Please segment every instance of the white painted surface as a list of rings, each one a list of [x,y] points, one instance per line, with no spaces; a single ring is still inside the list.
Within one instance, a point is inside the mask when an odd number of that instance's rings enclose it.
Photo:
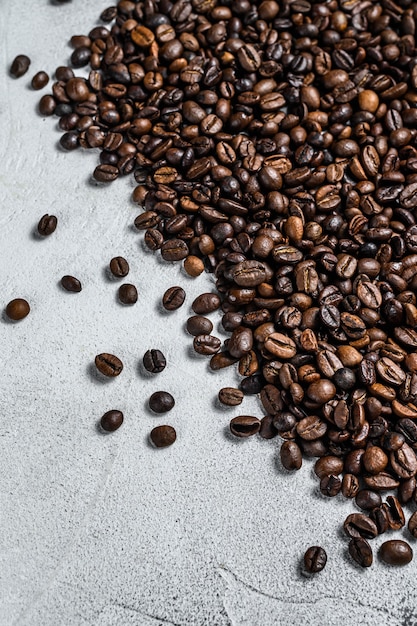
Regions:
[[[87,33],[108,1],[78,1],[54,7],[45,0],[1,0],[0,145],[0,260],[1,308],[13,297],[27,297],[33,310],[28,318],[15,325],[0,319],[1,376],[0,381],[0,625],[7,626],[150,626],[172,624],[184,626],[367,625],[411,626],[417,623],[416,587],[417,561],[402,569],[388,568],[377,561],[369,571],[360,571],[346,557],[347,542],[339,533],[340,523],[354,506],[337,498],[329,502],[320,496],[309,461],[298,474],[289,476],[277,465],[278,441],[232,441],[226,434],[229,419],[240,412],[262,415],[257,398],[246,398],[240,410],[219,410],[215,401],[218,388],[237,382],[236,372],[209,373],[205,359],[190,356],[191,339],[183,329],[193,297],[213,287],[211,277],[187,278],[179,266],[162,263],[142,247],[141,236],[130,227],[139,210],[129,201],[134,182],[128,178],[103,189],[88,182],[98,154],[64,153],[57,149],[56,119],[42,119],[35,111],[40,94],[28,87],[34,72],[43,69],[50,73],[67,60],[71,49],[64,44],[72,34]],[[131,308],[116,303],[117,284],[106,277],[105,269],[112,255],[125,255],[132,268],[128,279],[139,287],[139,302]],[[116,353],[126,366],[120,378],[103,384],[90,374],[94,355],[103,351]],[[299,561],[307,546],[321,544],[329,552],[327,569],[311,580],[299,575]],[[146,441],[152,426],[166,422],[174,425],[179,436],[175,445],[165,450],[153,450]],[[146,410],[146,399],[157,389],[167,389],[176,397],[176,408],[165,417],[155,417]],[[145,377],[139,365],[145,350],[157,346],[167,354],[168,366],[161,375]],[[159,301],[166,287],[181,284],[187,291],[186,305],[178,312],[160,314]],[[95,422],[109,408],[123,409],[126,421],[119,431],[106,437],[98,433]],[[47,212],[57,214],[60,223],[54,235],[42,241],[32,235],[40,216]],[[4,72],[17,53],[27,53],[33,59],[28,75],[14,81]],[[80,294],[63,293],[57,282],[66,272],[78,276],[84,287]],[[212,314],[216,327],[220,318]]]

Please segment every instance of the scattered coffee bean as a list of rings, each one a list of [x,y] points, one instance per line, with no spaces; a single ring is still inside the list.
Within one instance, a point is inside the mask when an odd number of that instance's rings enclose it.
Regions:
[[[109,267],[110,267],[111,274],[117,278],[122,278],[128,275],[129,271],[129,265],[127,261],[122,257],[118,256],[111,259]]]
[[[282,445],[280,451],[280,456],[283,467],[287,470],[291,471],[300,469],[302,465],[302,454],[299,446],[293,441],[285,441]]]
[[[39,90],[46,86],[47,85],[49,81],[49,77],[47,73],[43,71],[38,71],[33,77],[31,81],[31,85],[34,90]]]
[[[150,439],[155,446],[159,448],[167,447],[173,444],[176,440],[176,433],[175,429],[171,426],[167,425],[156,426],[151,432],[150,435]]]
[[[166,361],[165,357],[161,351],[157,349],[151,349],[146,352],[143,357],[143,364],[146,370],[152,373],[160,373],[165,369],[166,365]]]
[[[204,270],[204,264],[202,260],[197,256],[189,255],[184,261],[184,268],[187,274],[192,277],[196,277],[200,275]]]
[[[188,318],[186,326],[187,330],[190,334],[194,336],[203,335],[209,335],[213,329],[213,324],[207,317],[196,315]]]
[[[118,410],[110,410],[105,413],[101,418],[100,424],[103,430],[107,431],[112,432],[118,429],[122,425],[124,417],[122,412]]]
[[[373,556],[372,549],[368,542],[364,538],[360,537],[355,537],[350,540],[349,545],[349,552],[352,558],[356,563],[362,567],[370,567],[373,562]]]
[[[389,565],[402,566],[410,563],[413,558],[413,551],[409,544],[402,540],[389,540],[382,544],[379,550],[379,554],[382,560]]]
[[[56,230],[57,224],[57,220],[56,216],[46,214],[41,217],[37,227],[38,234],[45,237],[50,235]]]
[[[230,429],[231,433],[237,437],[241,438],[245,438],[254,435],[259,432],[261,424],[260,420],[253,416],[237,416],[230,421]]]
[[[79,280],[72,276],[66,275],[61,278],[61,286],[67,291],[77,293],[81,291],[82,290],[82,286]]]
[[[175,406],[175,401],[173,397],[169,392],[163,391],[159,391],[152,394],[149,399],[149,406],[152,411],[159,414],[167,412],[171,410]]]
[[[107,353],[101,353],[95,357],[95,365],[99,372],[105,376],[110,377],[114,377],[119,376],[123,369],[123,363],[119,358],[114,355]]]
[[[162,300],[162,304],[165,309],[169,311],[175,310],[181,307],[185,300],[186,295],[184,289],[178,286],[174,286],[166,290],[163,296]]]
[[[30,310],[30,306],[28,302],[24,299],[20,298],[16,298],[8,303],[5,310],[6,314],[8,318],[14,321],[18,321],[24,318],[29,314]]]
[[[326,565],[327,561],[327,554],[325,550],[321,547],[317,546],[312,546],[307,549],[304,555],[304,567],[307,573],[317,573],[323,570]]]
[[[129,284],[125,283],[127,284],[123,284],[119,287],[118,294],[119,299],[122,304],[131,305],[136,303],[138,299],[138,295],[137,288],[133,284]]]
[[[29,57],[25,55],[17,55],[13,61],[10,68],[10,73],[13,77],[18,78],[24,75],[28,71],[31,61]]]
[[[242,391],[238,389],[230,387],[226,387],[219,390],[218,395],[219,401],[223,404],[227,406],[236,406],[241,404],[244,396]]]

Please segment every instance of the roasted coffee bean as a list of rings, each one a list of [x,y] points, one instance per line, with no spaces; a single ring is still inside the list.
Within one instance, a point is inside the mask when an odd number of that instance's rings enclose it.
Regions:
[[[218,395],[219,401],[223,404],[227,406],[236,406],[241,404],[244,396],[242,391],[238,389],[231,387],[226,387],[219,390]]]
[[[327,556],[326,552],[322,547],[316,546],[312,546],[307,549],[304,555],[304,567],[307,573],[317,573],[323,570],[327,562]]]
[[[251,416],[237,416],[230,421],[230,430],[232,434],[236,436],[241,438],[245,438],[254,435],[259,432],[261,424],[260,420],[258,418]]]
[[[148,403],[151,410],[156,413],[160,414],[165,413],[171,410],[175,406],[175,401],[173,397],[169,392],[163,391],[157,391],[152,394],[149,399]]]
[[[398,530],[403,527],[405,523],[405,519],[403,510],[399,501],[396,497],[392,496],[387,496],[387,502],[385,506],[389,527],[394,530]]]
[[[118,429],[122,425],[124,417],[122,412],[118,410],[110,410],[105,413],[101,418],[100,422],[101,428],[105,431],[112,432]]]
[[[6,307],[5,311],[8,318],[14,321],[18,321],[24,318],[29,314],[30,310],[30,306],[28,302],[24,299],[20,298],[16,298],[9,302]]]
[[[187,330],[190,334],[194,336],[203,335],[209,335],[213,329],[213,325],[211,321],[207,318],[200,315],[196,315],[188,318],[186,326]]]
[[[156,427],[151,431],[150,435],[150,439],[153,444],[158,448],[168,447],[173,444],[176,440],[176,431],[172,426],[168,425],[161,425]]]
[[[314,471],[317,476],[321,479],[325,476],[333,475],[337,475],[341,473],[343,469],[343,460],[335,456],[327,455],[320,458],[316,463],[314,467]]]
[[[325,475],[320,481],[320,492],[324,495],[329,497],[333,497],[337,495],[341,490],[342,482],[337,476],[331,475]]]
[[[363,514],[359,513],[349,514],[344,523],[344,530],[346,534],[350,537],[362,537],[367,539],[371,539],[377,536],[378,532],[377,528],[375,524],[370,518]]]
[[[201,315],[205,315],[216,310],[220,307],[221,303],[221,299],[217,294],[213,293],[204,293],[199,296],[193,301],[192,305],[192,309],[196,314]]]
[[[12,77],[18,78],[24,75],[28,71],[31,61],[29,57],[25,55],[17,55],[13,61],[10,68],[10,73]]]
[[[413,550],[407,542],[400,540],[390,540],[382,544],[379,550],[379,555],[384,562],[390,565],[401,566],[410,563],[413,558]]]
[[[219,352],[221,345],[221,340],[215,336],[209,335],[199,335],[194,337],[193,344],[194,351],[202,355],[210,355],[210,356]]]
[[[298,445],[293,441],[285,441],[282,445],[280,451],[280,456],[281,462],[284,468],[289,471],[297,470],[301,468],[302,462],[302,456],[301,451]]]
[[[50,235],[56,230],[57,224],[57,220],[56,216],[46,214],[41,217],[37,226],[37,231],[41,236],[45,237]]]
[[[382,501],[380,493],[365,489],[363,489],[358,492],[356,496],[355,501],[358,507],[364,510],[369,511],[381,505]]]
[[[123,369],[123,364],[121,360],[116,356],[108,353],[101,353],[95,357],[95,364],[98,371],[105,376],[110,377],[114,377],[119,376]]]
[[[47,85],[49,81],[49,77],[47,73],[43,71],[38,71],[33,77],[31,81],[31,85],[34,90],[39,90],[46,86]]]
[[[414,538],[417,538],[417,511],[415,511],[410,517],[408,523],[408,529],[411,534]]]
[[[143,357],[143,364],[145,368],[148,372],[155,373],[160,373],[165,369],[166,365],[166,361],[165,357],[161,351],[157,349],[151,349],[146,352]]]
[[[120,286],[118,292],[118,296],[121,303],[127,305],[131,305],[136,303],[138,299],[138,295],[137,288],[132,284],[127,284],[127,283]]]
[[[163,308],[169,311],[175,310],[179,308],[183,305],[186,296],[185,292],[182,288],[178,286],[174,286],[166,290],[163,296],[162,301]]]
[[[128,275],[129,271],[129,265],[127,261],[122,257],[118,256],[111,259],[109,267],[110,267],[111,274],[117,278],[122,278]]]
[[[72,292],[79,292],[82,290],[82,286],[79,280],[72,276],[66,275],[61,278],[61,284],[63,288],[67,291]]]
[[[350,540],[348,549],[350,555],[355,562],[362,567],[370,567],[373,562],[373,556],[372,549],[368,542],[364,538],[360,537],[355,537]]]

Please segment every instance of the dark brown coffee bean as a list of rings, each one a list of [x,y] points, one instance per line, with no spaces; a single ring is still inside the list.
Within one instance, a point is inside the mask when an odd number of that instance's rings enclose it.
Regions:
[[[283,405],[281,393],[275,385],[271,384],[265,384],[260,393],[260,399],[264,409],[270,415],[275,416],[283,409]]]
[[[321,479],[325,476],[332,475],[336,475],[340,474],[343,470],[343,460],[337,456],[326,455],[319,459],[316,463],[314,467],[314,471],[317,476]]]
[[[408,529],[411,534],[414,538],[417,538],[417,511],[415,511],[410,517],[408,523]]]
[[[317,573],[323,570],[326,565],[327,561],[327,556],[326,552],[322,547],[316,546],[312,546],[307,549],[304,555],[304,567],[307,573]]]
[[[195,313],[199,315],[203,315],[207,314],[216,310],[220,307],[221,303],[221,299],[217,294],[213,293],[204,293],[199,296],[193,301],[192,305],[192,309]]]
[[[357,496],[359,489],[359,482],[357,477],[352,474],[347,473],[343,477],[342,482],[342,486],[341,490],[344,497],[347,498],[353,498]]]
[[[177,261],[185,259],[189,255],[189,250],[188,246],[184,240],[178,239],[171,239],[171,240],[164,242],[161,247],[161,255],[164,260],[169,261]]]
[[[166,290],[163,296],[162,300],[162,304],[165,309],[169,311],[175,310],[179,308],[183,305],[186,296],[185,292],[182,288],[178,286],[174,286]]]
[[[116,430],[122,425],[124,417],[122,412],[118,410],[110,410],[105,413],[101,418],[100,423],[102,429],[109,432],[112,432]]]
[[[369,511],[377,507],[381,506],[382,501],[380,493],[365,489],[361,489],[356,496],[355,501],[358,507],[364,510]]]
[[[324,495],[328,497],[334,497],[340,492],[342,484],[341,480],[337,476],[331,475],[323,476],[323,477],[320,481],[320,492]]]
[[[138,295],[137,288],[132,284],[127,284],[127,283],[120,286],[118,292],[118,296],[121,303],[127,305],[132,305],[136,303],[138,299]]]
[[[123,369],[123,363],[119,358],[114,355],[107,353],[101,353],[95,357],[95,365],[99,372],[105,376],[110,377],[114,377],[119,376]]]
[[[232,434],[236,436],[241,438],[245,438],[254,435],[259,432],[261,424],[260,420],[258,418],[251,416],[237,416],[230,421],[230,430]]]
[[[28,302],[24,299],[20,298],[16,298],[9,302],[6,307],[5,311],[8,318],[14,321],[18,321],[24,318],[29,314],[30,310],[30,306]]]
[[[210,355],[210,356],[219,352],[221,345],[221,340],[215,336],[209,335],[199,335],[194,337],[193,344],[194,351],[202,355]]]
[[[359,513],[349,514],[344,523],[344,530],[348,537],[362,537],[368,539],[374,538],[378,535],[378,531],[376,525],[370,518],[363,514]]]
[[[31,85],[34,90],[39,90],[46,86],[47,85],[49,81],[49,77],[47,73],[43,71],[38,71],[33,77],[31,81]]]
[[[79,292],[82,290],[82,286],[79,280],[72,276],[66,275],[61,278],[61,284],[63,288],[67,291],[72,292]]]
[[[115,257],[111,259],[110,264],[110,270],[113,276],[120,278],[127,276],[129,272],[129,265],[125,258],[118,256],[120,257]]]
[[[236,406],[241,404],[243,399],[243,393],[241,390],[231,387],[226,387],[219,390],[218,395],[219,401],[223,404],[227,406]]]
[[[301,451],[298,445],[293,441],[285,441],[282,445],[280,451],[280,456],[281,462],[284,468],[289,471],[298,470],[302,467],[302,456]]]
[[[400,540],[390,540],[382,544],[379,551],[379,555],[384,562],[390,565],[401,566],[410,563],[413,558],[413,550],[407,542]]]
[[[349,545],[349,553],[352,558],[356,563],[362,567],[370,567],[373,562],[373,556],[372,549],[368,542],[364,538],[360,537],[355,537],[350,540]]]
[[[388,496],[386,506],[385,504],[389,527],[394,530],[398,530],[403,527],[405,523],[405,519],[403,510],[399,501],[396,497],[392,496]]]
[[[169,392],[163,391],[157,391],[152,394],[149,399],[149,406],[152,411],[159,414],[167,412],[171,410],[175,406],[175,401],[173,397]]]
[[[150,439],[153,444],[158,448],[168,447],[173,444],[176,440],[176,433],[175,429],[171,426],[167,425],[161,425],[156,427],[151,431],[150,435]]]
[[[56,216],[52,215],[45,214],[40,219],[37,227],[37,231],[41,236],[45,237],[50,235],[56,230],[57,224],[57,220]]]
[[[31,61],[29,57],[25,55],[17,55],[13,61],[10,68],[10,73],[12,77],[18,78],[24,75],[28,71]]]
[[[165,369],[166,365],[166,361],[165,357],[161,351],[157,349],[151,349],[146,352],[143,357],[143,364],[145,368],[148,372],[155,373],[160,373]]]

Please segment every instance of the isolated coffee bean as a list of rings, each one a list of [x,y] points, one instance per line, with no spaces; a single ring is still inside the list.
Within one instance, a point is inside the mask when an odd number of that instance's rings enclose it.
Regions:
[[[218,395],[219,401],[223,404],[227,406],[236,406],[241,404],[244,396],[242,391],[238,389],[231,387],[226,387],[219,390]]]
[[[205,315],[216,310],[220,307],[221,302],[220,298],[217,294],[213,293],[204,293],[199,296],[193,301],[192,305],[192,309],[196,314],[201,315]]]
[[[169,392],[163,391],[157,391],[152,394],[149,399],[149,406],[151,410],[158,414],[167,412],[171,410],[175,405],[175,401],[173,397]]]
[[[47,73],[43,71],[38,71],[33,77],[31,81],[31,85],[34,90],[38,90],[41,89],[47,85],[49,81],[49,77]]]
[[[115,257],[111,259],[109,267],[111,272],[114,277],[120,278],[127,276],[129,272],[129,265],[125,258],[118,256],[120,257]]]
[[[51,235],[56,229],[57,225],[57,220],[56,216],[52,215],[44,214],[41,218],[38,223],[37,228],[38,233],[44,237]]]
[[[147,351],[146,351],[143,357],[143,364],[146,370],[152,373],[160,373],[165,369],[166,365],[166,361],[165,357],[161,351],[157,349],[152,349]]]
[[[72,276],[66,275],[61,278],[61,284],[63,288],[67,291],[72,292],[79,292],[82,290],[82,286],[79,280]]]
[[[175,310],[181,307],[185,300],[186,293],[181,287],[175,286],[166,290],[163,296],[162,300],[162,304],[165,309],[169,311]]]
[[[119,376],[123,369],[123,363],[119,358],[114,355],[107,353],[101,353],[95,357],[95,365],[99,372],[105,376],[110,377],[114,377]]]
[[[307,573],[317,573],[323,570],[327,562],[327,556],[326,552],[322,547],[316,546],[312,546],[307,549],[304,555],[304,567]]]
[[[105,413],[101,418],[100,423],[102,429],[109,432],[112,432],[116,430],[122,425],[124,417],[122,412],[118,410],[110,410]]]
[[[382,544],[379,550],[379,555],[384,562],[390,565],[401,566],[408,564],[413,558],[413,550],[407,542],[400,540],[390,540]]]
[[[24,299],[20,298],[16,298],[8,303],[5,310],[6,314],[8,318],[14,321],[18,321],[24,318],[29,314],[30,310],[30,306],[28,302]]]
[[[10,73],[13,77],[18,78],[24,75],[28,71],[31,61],[29,57],[25,55],[17,55],[13,61],[10,68]]]
[[[138,295],[137,288],[132,284],[127,284],[127,283],[120,286],[118,290],[118,295],[119,299],[122,304],[131,305],[136,303],[138,299]]]
[[[153,444],[158,448],[167,447],[173,444],[176,440],[176,433],[175,429],[171,426],[167,425],[161,425],[156,427],[151,431],[150,435],[150,439]]]

